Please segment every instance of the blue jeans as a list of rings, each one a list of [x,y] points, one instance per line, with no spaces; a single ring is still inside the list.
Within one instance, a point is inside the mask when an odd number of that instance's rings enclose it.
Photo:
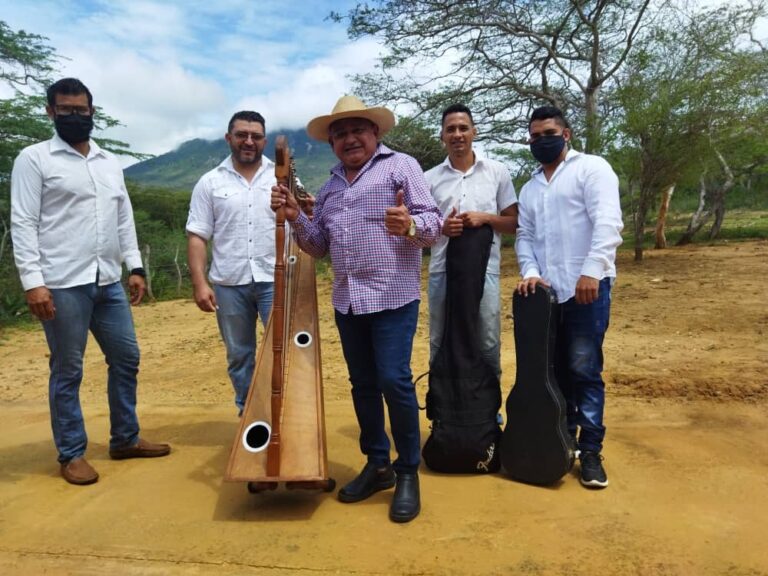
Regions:
[[[384,411],[384,400],[387,405],[393,439],[398,456],[393,465],[397,473],[417,473],[420,461],[420,439],[418,405],[410,365],[413,339],[418,318],[419,301],[415,300],[401,308],[360,315],[334,313],[352,386],[352,398],[360,430],[360,447],[370,463],[380,466],[390,464],[390,442],[385,430]]]
[[[605,399],[605,387],[601,375],[603,368],[602,345],[609,323],[611,296],[611,279],[606,278],[600,281],[598,299],[591,304],[583,305],[577,304],[574,297],[560,305],[560,319],[557,332],[555,371],[557,380],[566,400],[569,433],[577,440],[579,450],[600,452],[606,429],[603,424],[603,415]]]
[[[479,341],[480,351],[484,359],[495,371],[497,375],[501,375],[500,360],[500,304],[499,275],[486,274],[482,298],[480,302],[479,317]],[[442,344],[445,316],[446,286],[446,273],[436,273],[429,276],[428,292],[429,296],[430,331],[430,362],[434,359]]]
[[[259,316],[265,327],[271,310],[273,298],[273,282],[252,282],[246,285],[230,286],[214,285],[214,291],[218,307],[216,314],[219,328],[227,353],[228,372],[235,392],[235,403],[241,412],[244,408],[255,365],[256,343],[256,323]]]
[[[140,355],[129,304],[121,284],[117,282],[101,287],[95,283],[64,289],[50,289],[56,310],[55,318],[42,322],[50,352],[49,401],[53,434],[58,453],[59,462],[64,463],[84,455],[87,447],[87,437],[79,397],[79,390],[83,375],[83,358],[90,329],[105,356],[108,367],[107,393],[110,412],[110,448],[121,448],[138,442],[139,427],[136,411],[136,389]]]

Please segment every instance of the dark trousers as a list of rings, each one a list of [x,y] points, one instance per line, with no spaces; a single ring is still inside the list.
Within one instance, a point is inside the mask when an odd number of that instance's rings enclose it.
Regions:
[[[589,305],[577,304],[573,297],[560,306],[560,321],[558,326],[555,369],[557,380],[566,400],[569,432],[578,441],[579,450],[600,452],[605,434],[603,415],[605,399],[605,386],[602,379],[603,361],[602,345],[609,323],[611,295],[611,279],[605,278],[600,282],[598,299]]]
[[[415,300],[401,308],[360,315],[336,313],[335,317],[352,386],[352,397],[360,429],[360,447],[370,463],[383,466],[390,462],[390,441],[385,430],[384,405],[386,401],[394,443],[398,456],[393,465],[397,473],[417,473],[420,461],[420,441],[418,405],[410,367],[413,339],[418,318],[419,301]]]

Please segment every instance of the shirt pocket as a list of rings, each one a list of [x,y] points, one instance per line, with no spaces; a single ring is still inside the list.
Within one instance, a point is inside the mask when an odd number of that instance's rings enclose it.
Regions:
[[[234,187],[223,185],[218,185],[213,187],[212,191],[212,195],[215,202],[220,202],[233,201],[240,197],[241,191],[240,189]]]

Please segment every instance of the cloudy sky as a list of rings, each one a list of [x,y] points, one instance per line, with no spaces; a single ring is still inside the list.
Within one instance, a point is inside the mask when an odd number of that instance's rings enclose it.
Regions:
[[[326,19],[331,10],[343,13],[356,4],[355,0],[79,0],[0,0],[0,17],[13,29],[44,35],[60,57],[60,75],[78,77],[91,88],[95,103],[126,126],[112,130],[108,135],[129,142],[136,151],[161,154],[194,137],[214,138],[222,136],[232,112],[243,109],[255,109],[265,115],[268,130],[303,127],[314,116],[329,113],[337,99],[351,88],[347,75],[372,70],[379,48],[371,39],[352,43],[347,37],[345,26]]]

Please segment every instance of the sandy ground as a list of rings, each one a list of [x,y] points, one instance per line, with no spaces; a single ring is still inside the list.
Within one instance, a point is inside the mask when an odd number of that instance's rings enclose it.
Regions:
[[[47,350],[41,330],[5,330],[0,339],[0,574],[186,574],[352,574],[356,575],[521,574],[629,574],[754,576],[768,574],[765,531],[768,514],[768,343],[768,242],[752,242],[648,252],[644,264],[634,265],[628,252],[621,254],[610,330],[605,344],[607,388],[605,464],[612,484],[604,491],[587,491],[572,472],[551,489],[524,485],[501,476],[445,476],[422,470],[423,512],[412,524],[396,525],[386,519],[391,490],[356,505],[340,504],[334,494],[284,490],[252,496],[241,483],[223,483],[222,477],[238,424],[214,318],[185,301],[145,305],[134,310],[141,349],[140,413],[144,437],[173,443],[172,456],[158,460],[110,461],[107,452],[108,428],[104,363],[94,342],[89,345],[81,394],[90,438],[88,458],[101,474],[99,483],[84,488],[67,485],[58,475],[47,410]],[[344,364],[331,312],[328,282],[321,280],[319,292],[330,474],[340,483],[348,481],[362,464]],[[515,362],[510,318],[504,322],[503,380],[504,396],[514,382]],[[427,370],[427,326],[424,306],[412,363],[415,375]],[[513,253],[504,255],[504,310],[509,311],[515,269]]]

